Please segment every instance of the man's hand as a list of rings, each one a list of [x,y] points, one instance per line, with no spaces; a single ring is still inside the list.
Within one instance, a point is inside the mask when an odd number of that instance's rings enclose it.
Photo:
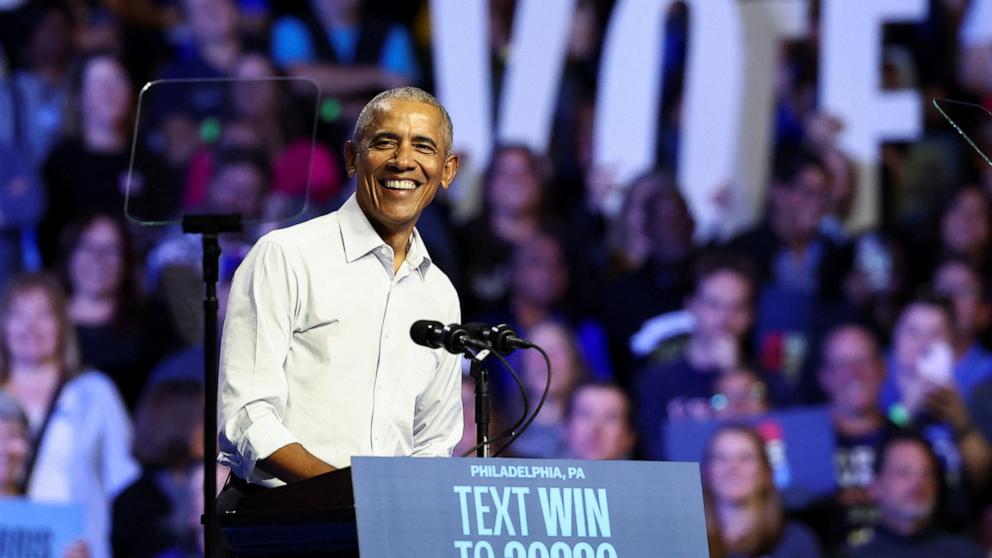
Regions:
[[[299,443],[293,443],[278,449],[267,458],[260,460],[257,466],[266,472],[285,482],[290,483],[317,476],[335,470],[335,468],[319,459],[310,453]]]

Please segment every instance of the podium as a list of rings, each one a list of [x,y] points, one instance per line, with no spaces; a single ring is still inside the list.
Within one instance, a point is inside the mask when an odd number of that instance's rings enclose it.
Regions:
[[[239,556],[360,556],[364,558],[438,558],[446,556],[457,558],[598,558],[647,557],[696,558],[709,556],[698,464],[694,463],[512,459],[470,459],[355,457],[350,468],[244,497],[234,510],[221,515],[218,521],[231,548]]]
[[[355,557],[359,555],[351,472],[350,467],[291,484],[266,490],[246,496],[237,504],[236,509],[218,514],[218,524],[229,546],[238,556],[267,557]]]

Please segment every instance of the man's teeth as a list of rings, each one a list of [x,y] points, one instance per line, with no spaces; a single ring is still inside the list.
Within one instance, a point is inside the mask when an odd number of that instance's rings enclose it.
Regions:
[[[415,182],[411,180],[384,180],[383,183],[384,186],[389,189],[408,190],[414,190],[417,186]]]

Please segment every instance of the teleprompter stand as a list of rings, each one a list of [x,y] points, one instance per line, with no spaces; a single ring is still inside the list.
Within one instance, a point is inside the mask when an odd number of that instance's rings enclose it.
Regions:
[[[217,557],[217,524],[216,501],[217,491],[216,482],[217,434],[218,430],[217,415],[219,358],[218,349],[218,303],[216,287],[219,277],[219,261],[222,250],[218,241],[219,234],[243,231],[241,214],[199,214],[182,216],[182,229],[184,233],[202,235],[202,270],[205,287],[204,310],[204,369],[205,377],[203,461],[204,471],[203,495],[204,499],[204,529],[205,557],[212,558]]]

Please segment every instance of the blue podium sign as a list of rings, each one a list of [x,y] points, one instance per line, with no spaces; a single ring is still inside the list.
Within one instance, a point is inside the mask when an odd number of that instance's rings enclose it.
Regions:
[[[695,463],[505,459],[450,459],[354,457],[351,462],[360,552],[363,558],[583,558],[706,557],[708,552],[699,469]]]
[[[7,558],[30,558],[44,556],[58,557],[63,555],[67,546],[82,537],[83,529],[83,511],[81,506],[53,505],[35,503],[22,498],[0,498],[0,556]]]

